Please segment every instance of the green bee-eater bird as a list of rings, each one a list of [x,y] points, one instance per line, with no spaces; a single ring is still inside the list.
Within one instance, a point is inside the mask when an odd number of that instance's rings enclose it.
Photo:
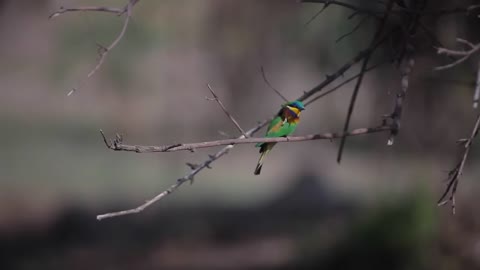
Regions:
[[[291,134],[295,131],[297,125],[300,119],[299,116],[301,112],[305,109],[304,104],[300,101],[294,101],[285,104],[274,119],[270,123],[266,133],[266,137],[285,137]],[[260,143],[256,144],[256,147],[260,147],[260,152],[261,154],[254,172],[255,175],[259,175],[261,171],[263,163],[265,157],[274,146],[276,143]]]

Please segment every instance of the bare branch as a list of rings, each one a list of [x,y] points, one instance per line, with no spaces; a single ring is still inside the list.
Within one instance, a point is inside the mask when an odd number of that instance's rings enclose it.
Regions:
[[[304,25],[304,27],[306,27],[318,17],[330,4],[330,2],[325,2],[323,7],[312,16]]]
[[[480,125],[480,112],[477,117],[476,121],[469,138],[465,140],[460,140],[464,147],[464,151],[463,155],[461,159],[457,164],[449,173],[449,178],[447,186],[444,192],[440,198],[438,202],[439,207],[446,204],[446,203],[451,202],[452,209],[452,213],[455,214],[455,197],[456,191],[460,178],[463,173],[463,170],[474,139],[477,136]]]
[[[464,39],[458,38],[455,40],[459,43],[461,43],[468,46],[472,49],[476,46],[475,45],[469,41]]]
[[[183,177],[178,179],[176,183],[172,185],[167,189],[154,197],[148,200],[143,204],[135,208],[127,210],[120,211],[97,215],[97,220],[101,220],[114,217],[132,214],[135,214],[141,212],[151,205],[170,194],[177,190],[180,186],[189,181],[192,182],[195,175],[205,168],[211,168],[210,164],[224,155],[227,154],[230,149],[233,148],[233,145],[228,145],[214,155],[209,155],[209,159],[199,165],[195,164],[195,166],[191,165],[191,171]]]
[[[164,191],[137,207],[132,209],[97,215],[97,220],[138,213],[175,191],[186,182],[192,181],[195,175],[205,168],[210,168],[211,163],[218,159],[229,152],[229,150],[233,148],[235,144],[239,144],[265,142],[294,142],[311,140],[330,139],[341,138],[347,136],[355,136],[391,130],[391,126],[383,126],[356,129],[346,133],[326,133],[303,136],[272,138],[246,138],[242,135],[237,139],[223,140],[217,141],[188,144],[161,146],[134,146],[119,144],[114,141],[111,148],[104,138],[106,144],[110,149],[122,151],[133,151],[141,153],[146,152],[168,152],[186,150],[224,145],[228,145],[213,155],[209,155],[209,159],[199,165],[189,166],[192,170],[182,178],[177,179],[177,182]],[[251,135],[265,125],[268,121],[265,121],[249,131],[246,134]]]
[[[181,178],[177,179],[177,182],[169,187],[168,189],[162,192],[138,207],[132,209],[115,212],[112,212],[100,215],[97,215],[97,220],[138,213],[142,211],[148,207],[161,199],[177,190],[180,186],[189,181],[193,181],[194,176],[206,168],[211,168],[211,164],[215,161],[228,153],[235,145],[227,145],[213,155],[209,155],[209,158],[202,163],[197,165],[189,172]],[[245,133],[250,136],[259,130],[267,124],[271,119],[269,119],[259,123],[256,127],[254,127]],[[104,136],[104,141],[108,148],[113,149],[109,145]],[[110,145],[111,146],[115,146],[115,139]],[[246,138],[242,135],[238,139]],[[103,137],[103,131],[102,134]]]
[[[66,96],[72,95],[76,90],[81,89],[92,76],[97,72],[104,62],[109,52],[114,49],[123,37],[127,29],[128,25],[130,21],[132,9],[134,5],[138,3],[141,0],[129,0],[125,7],[121,9],[117,8],[105,7],[98,7],[92,6],[73,8],[62,8],[58,11],[53,13],[49,16],[50,19],[58,16],[62,14],[67,12],[86,11],[94,11],[114,13],[118,15],[126,14],[126,16],[122,28],[120,32],[112,43],[107,47],[100,46],[99,54],[99,58],[96,64],[90,71],[87,75],[85,79],[80,82],[77,87],[73,87]]]
[[[53,13],[49,16],[49,19],[52,19],[65,13],[70,12],[80,12],[78,11],[85,12],[100,12],[113,13],[119,15],[123,14],[126,10],[123,8],[104,7],[98,6],[83,6],[85,7],[69,8],[64,8],[62,7],[57,11]]]
[[[457,42],[468,45],[470,48],[470,50],[453,50],[445,48],[439,48],[437,49],[437,53],[449,56],[462,56],[462,57],[455,61],[449,64],[441,66],[434,68],[434,70],[443,70],[451,68],[458,65],[462,63],[472,56],[474,54],[480,50],[480,43],[479,43],[475,45],[463,39],[461,39],[457,38]]]
[[[462,63],[468,59],[474,54],[480,50],[480,43],[476,44],[471,43],[470,41],[459,38],[457,38],[457,42],[466,45],[471,49],[467,50],[453,50],[442,47],[437,49],[437,53],[440,54],[446,55],[450,57],[463,56],[452,63],[434,68],[434,70],[443,70],[447,69],[452,68]],[[473,108],[478,108],[478,102],[480,98],[480,60],[477,69],[477,73],[474,93],[473,102]]]
[[[219,105],[223,111],[236,127],[240,132],[242,134],[246,137],[248,137],[248,136],[244,130],[243,130],[239,124],[234,118],[228,111],[211,87],[210,84],[207,84],[208,89],[209,89],[213,96],[213,98]]]
[[[384,131],[391,130],[393,126],[387,125],[381,125],[381,126],[370,128],[361,128],[339,133],[321,133],[302,136],[277,137],[247,138],[243,136],[241,138],[210,141],[195,143],[187,143],[157,146],[151,146],[131,145],[125,144],[121,141],[113,140],[113,144],[106,143],[106,146],[111,149],[117,151],[123,151],[141,153],[164,152],[189,151],[193,149],[206,148],[228,145],[263,143],[269,143],[274,142],[278,143],[287,142],[295,142],[317,140],[330,140],[344,137],[355,136]]]

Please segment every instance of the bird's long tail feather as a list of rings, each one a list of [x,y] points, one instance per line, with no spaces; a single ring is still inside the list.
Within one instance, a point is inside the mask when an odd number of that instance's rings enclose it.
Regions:
[[[261,171],[263,164],[264,159],[270,150],[270,149],[267,148],[263,151],[262,151],[256,167],[254,173],[255,175],[259,175]]]

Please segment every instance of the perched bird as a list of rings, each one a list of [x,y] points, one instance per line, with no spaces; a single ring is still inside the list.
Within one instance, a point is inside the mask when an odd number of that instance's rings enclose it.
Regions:
[[[279,111],[277,115],[270,123],[267,130],[265,137],[286,137],[294,132],[299,121],[299,115],[305,108],[301,101],[293,101],[283,105],[281,110]],[[260,152],[261,154],[254,172],[255,175],[259,175],[261,171],[263,163],[265,157],[274,146],[277,143],[273,142],[274,143],[259,143],[255,146],[260,148]]]

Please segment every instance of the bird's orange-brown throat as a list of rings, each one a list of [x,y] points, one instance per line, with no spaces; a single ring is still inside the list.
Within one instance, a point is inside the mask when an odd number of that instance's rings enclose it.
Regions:
[[[298,108],[290,106],[286,106],[284,114],[284,116],[287,120],[288,123],[294,123],[296,124],[300,121],[299,116],[301,112]]]

